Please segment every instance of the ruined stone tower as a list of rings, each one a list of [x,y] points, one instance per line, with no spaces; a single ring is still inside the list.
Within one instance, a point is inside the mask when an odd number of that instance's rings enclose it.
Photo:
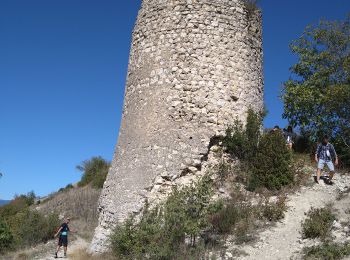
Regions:
[[[188,175],[200,174],[203,163],[207,157],[209,144],[212,138],[223,133],[228,125],[237,117],[244,121],[248,107],[258,110],[263,108],[262,50],[262,21],[260,12],[241,0],[143,0],[134,31],[131,50],[122,121],[114,159],[102,192],[99,205],[100,215],[91,248],[92,252],[101,252],[106,250],[108,245],[108,236],[117,223],[124,220],[129,214],[139,212],[147,199],[161,196],[162,187],[170,187],[179,183]]]

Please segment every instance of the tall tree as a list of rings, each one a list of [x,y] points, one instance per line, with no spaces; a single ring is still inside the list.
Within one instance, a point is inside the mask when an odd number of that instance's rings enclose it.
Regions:
[[[284,118],[288,119],[292,125],[297,126],[312,137],[316,138],[323,134],[328,134],[341,143],[343,147],[350,147],[350,16],[343,21],[322,21],[318,26],[308,26],[302,36],[291,44],[291,49],[298,57],[298,61],[291,69],[293,76],[285,83],[282,98],[284,102]]]

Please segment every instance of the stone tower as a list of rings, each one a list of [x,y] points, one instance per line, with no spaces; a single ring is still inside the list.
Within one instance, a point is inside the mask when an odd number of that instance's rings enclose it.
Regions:
[[[91,247],[91,252],[104,252],[108,245],[108,236],[117,223],[122,221],[130,214],[139,212],[147,199],[160,193],[161,187],[175,185],[188,174],[195,175],[201,172],[203,163],[207,157],[209,144],[213,137],[222,134],[230,123],[237,117],[244,121],[249,106],[258,111],[263,109],[262,35],[262,23],[261,12],[241,0],[143,0],[133,34],[122,121],[114,159],[102,192],[99,206],[100,216]]]

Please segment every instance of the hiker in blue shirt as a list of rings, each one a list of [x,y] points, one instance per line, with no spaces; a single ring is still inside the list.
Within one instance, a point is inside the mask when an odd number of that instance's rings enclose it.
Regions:
[[[55,235],[55,237],[59,236],[57,249],[56,250],[55,254],[55,258],[59,257],[57,255],[59,250],[63,245],[64,249],[64,257],[66,257],[68,244],[68,232],[70,232],[69,226],[68,225],[70,221],[70,218],[66,218],[65,222],[62,224]]]
[[[325,164],[327,165],[330,171],[328,182],[326,183],[331,185],[333,184],[332,180],[335,172],[334,165],[337,166],[338,164],[338,157],[333,145],[329,142],[329,136],[325,135],[322,140],[322,142],[318,145],[315,156],[315,159],[318,164],[317,171],[317,177],[316,182],[319,183],[322,169],[323,169]],[[333,161],[334,159],[334,163],[333,165]]]

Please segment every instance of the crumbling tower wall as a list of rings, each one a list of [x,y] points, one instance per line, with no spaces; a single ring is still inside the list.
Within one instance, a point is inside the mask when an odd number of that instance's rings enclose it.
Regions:
[[[196,170],[200,171],[211,138],[223,133],[228,125],[237,117],[244,121],[249,107],[257,111],[263,110],[262,32],[262,20],[260,11],[253,8],[240,0],[143,0],[142,7],[139,13],[133,35],[122,120],[118,141],[113,162],[103,189],[99,207],[100,212],[99,223],[90,249],[95,252],[105,251],[108,245],[108,236],[117,223],[124,220],[128,215],[140,211],[154,185],[172,185],[186,173],[196,174]]]

